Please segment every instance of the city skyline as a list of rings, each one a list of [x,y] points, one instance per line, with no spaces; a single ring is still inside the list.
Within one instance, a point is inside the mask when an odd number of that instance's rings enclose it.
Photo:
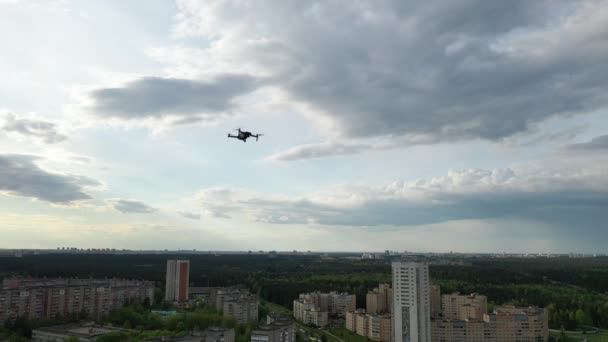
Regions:
[[[606,43],[608,11],[605,1],[499,2],[467,1],[439,4],[393,1],[373,3],[282,2],[251,5],[226,1],[147,1],[146,6],[114,0],[99,2],[0,0],[0,39],[6,52],[0,58],[0,249],[53,249],[59,246],[145,250],[183,249],[239,251],[255,250],[480,252],[539,253],[606,253],[608,180],[608,76]],[[239,127],[265,136],[243,143],[225,136]]]

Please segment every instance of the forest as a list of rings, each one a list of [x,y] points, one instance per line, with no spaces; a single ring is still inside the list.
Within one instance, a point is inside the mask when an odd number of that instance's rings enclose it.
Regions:
[[[592,326],[608,329],[608,257],[582,258],[557,257],[551,258],[517,258],[472,257],[464,259],[466,266],[436,265],[431,262],[430,270],[432,282],[441,286],[442,293],[458,291],[462,293],[476,292],[487,296],[491,309],[494,305],[513,304],[522,306],[537,305],[548,308],[550,328],[573,330],[578,328]],[[308,255],[280,255],[273,257],[262,255],[216,255],[197,254],[179,256],[189,259],[191,264],[190,281],[194,286],[218,286],[245,285],[266,300],[290,308],[300,292],[319,291],[347,291],[357,294],[357,307],[365,307],[365,293],[380,282],[391,282],[390,260],[364,260],[343,255],[324,257]],[[20,276],[53,277],[114,277],[143,279],[155,281],[159,290],[164,288],[165,264],[170,255],[82,255],[50,254],[17,258],[0,258],[0,277]],[[464,257],[451,257],[456,261]]]

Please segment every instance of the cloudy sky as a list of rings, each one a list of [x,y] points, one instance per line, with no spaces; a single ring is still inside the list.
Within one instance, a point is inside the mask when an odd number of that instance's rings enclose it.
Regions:
[[[608,252],[608,1],[546,0],[346,1],[160,1],[72,1],[0,0],[0,248],[54,248],[60,246],[99,248],[232,250],[307,250],[509,252]],[[258,142],[227,139],[226,134],[239,127],[265,134]]]

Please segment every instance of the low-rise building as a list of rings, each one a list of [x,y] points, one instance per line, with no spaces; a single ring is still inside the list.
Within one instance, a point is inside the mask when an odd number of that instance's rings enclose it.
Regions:
[[[285,316],[269,315],[267,318],[267,324],[253,330],[251,334],[251,342],[296,342],[296,329],[295,322],[291,319]]]
[[[233,328],[213,327],[209,327],[199,335],[203,338],[198,341],[201,342],[235,342],[235,329]],[[196,335],[196,331],[194,334]]]
[[[146,340],[146,342],[235,342],[235,332],[234,328],[210,327],[202,331],[194,331],[192,334],[184,336],[164,336],[160,338],[150,340]]]
[[[62,341],[72,337],[78,338],[82,342],[94,342],[98,337],[117,332],[124,331],[124,329],[113,328],[109,327],[103,327],[92,323],[88,324],[81,324],[75,323],[73,324],[67,324],[40,328],[32,330],[32,341],[37,342],[51,342]]]

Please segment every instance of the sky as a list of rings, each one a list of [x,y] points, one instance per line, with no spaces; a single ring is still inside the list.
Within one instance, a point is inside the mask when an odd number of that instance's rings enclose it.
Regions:
[[[561,0],[341,1],[260,1],[230,0],[125,2],[121,1],[0,0],[0,248],[54,248],[59,247],[152,249],[470,252],[572,253],[607,253],[608,231],[608,0]],[[226,138],[238,128],[265,134],[256,142]]]

